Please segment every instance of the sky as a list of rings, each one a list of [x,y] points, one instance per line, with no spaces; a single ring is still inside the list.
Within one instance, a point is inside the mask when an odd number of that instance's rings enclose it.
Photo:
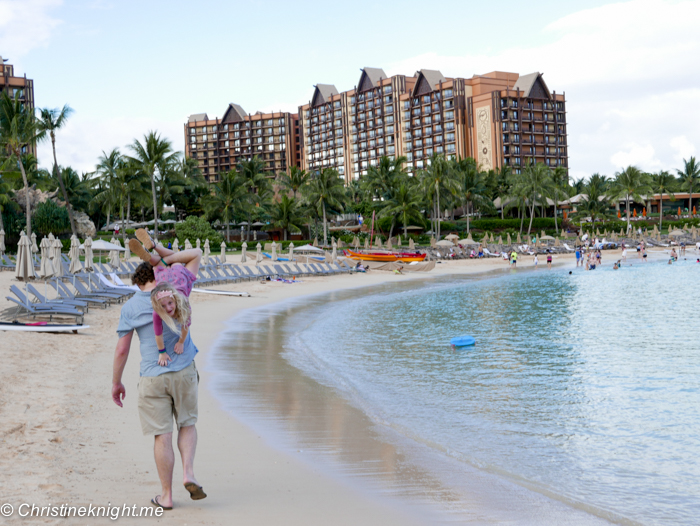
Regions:
[[[700,149],[700,1],[635,0],[617,3],[591,0],[541,0],[534,4],[516,1],[472,2],[445,0],[435,4],[410,0],[381,2],[357,0],[352,3],[266,0],[253,2],[92,0],[0,0],[0,55],[15,66],[15,73],[34,79],[36,106],[54,109],[68,103],[75,111],[66,127],[57,134],[58,164],[92,172],[99,156],[115,147],[127,153],[127,145],[154,129],[172,141],[176,150],[184,150],[184,124],[190,114],[203,113],[220,118],[230,102],[239,103],[247,112],[281,110],[294,112],[311,98],[315,83],[332,83],[341,91],[354,87],[363,67],[381,67],[389,74],[411,74],[420,69],[439,69],[446,77],[467,77],[496,70],[521,73],[542,72],[549,88],[567,96],[570,175],[576,179],[596,173],[611,175],[631,164],[648,171],[675,170]],[[43,168],[51,165],[50,144],[39,146],[39,163]]]

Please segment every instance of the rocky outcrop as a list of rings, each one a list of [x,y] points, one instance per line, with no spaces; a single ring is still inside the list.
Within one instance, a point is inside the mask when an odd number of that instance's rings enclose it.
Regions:
[[[63,202],[57,199],[58,189],[52,192],[45,192],[38,189],[34,186],[33,186],[28,189],[29,195],[31,213],[33,213],[39,204],[51,199],[52,200],[63,207]],[[13,199],[21,208],[26,215],[26,205],[25,190],[23,187],[22,189],[15,191]]]
[[[96,229],[95,225],[88,215],[82,212],[77,211],[73,210],[73,214],[76,225],[77,232],[79,237],[83,238],[87,236],[93,237],[96,233]]]

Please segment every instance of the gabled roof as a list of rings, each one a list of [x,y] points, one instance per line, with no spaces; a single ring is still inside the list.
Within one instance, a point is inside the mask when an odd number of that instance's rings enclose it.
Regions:
[[[311,101],[311,106],[315,107],[325,103],[329,100],[331,96],[338,95],[338,92],[334,85],[317,84]]]
[[[523,92],[525,97],[540,98],[545,98],[550,99],[551,95],[542,77],[541,73],[536,72],[526,75],[520,76],[516,82],[513,88],[515,90],[519,89]]]
[[[200,114],[194,114],[189,116],[188,121],[188,122],[205,121],[209,120],[207,115],[206,113],[202,113]]]
[[[365,67],[362,71],[360,79],[358,83],[358,91],[360,92],[377,87],[380,81],[387,78],[386,73],[380,68],[373,68]]]
[[[413,90],[412,96],[421,95],[435,90],[438,85],[442,82],[446,82],[447,80],[440,71],[423,69],[417,72],[416,71],[417,80]]]
[[[222,123],[227,123],[240,122],[244,120],[247,115],[244,109],[238,104],[230,103],[222,118]]]

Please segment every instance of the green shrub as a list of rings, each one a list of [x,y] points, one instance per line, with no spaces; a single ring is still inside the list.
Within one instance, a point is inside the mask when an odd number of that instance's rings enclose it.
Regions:
[[[476,219],[470,221],[470,228],[483,231],[496,232],[510,229],[516,231],[520,231],[520,219],[503,219],[489,218],[487,219]],[[549,230],[555,230],[554,218],[539,218],[534,218],[532,222],[532,231]],[[526,231],[529,225],[529,220],[527,217],[523,223],[523,230]],[[562,222],[558,221],[560,229]],[[464,228],[466,228],[466,221],[464,221]]]
[[[200,239],[203,245],[205,240],[209,238],[210,248],[219,247],[223,239],[221,235],[214,230],[209,222],[202,217],[188,216],[184,221],[175,225],[176,234],[179,241],[184,246],[185,239],[189,239],[194,247],[196,239]]]
[[[47,200],[37,206],[32,218],[32,227],[37,233],[45,236],[51,233],[57,235],[70,230],[70,221],[66,208],[61,207],[51,200]]]

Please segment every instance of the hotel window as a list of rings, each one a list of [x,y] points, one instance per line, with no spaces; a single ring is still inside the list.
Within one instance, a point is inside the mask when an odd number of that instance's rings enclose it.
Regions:
[[[196,137],[195,136],[191,136],[190,139],[193,144],[196,140]]]
[[[444,152],[444,150],[443,146],[438,146],[435,148],[435,152],[439,154]]]
[[[395,146],[391,145],[393,146],[389,146],[387,151],[389,155],[393,155],[395,152]]]
[[[453,144],[448,144],[447,147],[447,152],[450,153],[451,153],[455,152],[455,145]]]
[[[453,96],[453,90],[451,89],[446,89],[448,90],[443,90],[443,92],[444,98],[448,98]]]
[[[392,87],[389,85],[387,85],[383,87],[383,90],[384,94],[387,94],[392,92]]]
[[[445,137],[446,142],[453,142],[455,139],[455,134],[453,133],[449,133],[447,134],[446,135],[446,139]]]
[[[257,127],[261,127],[262,125],[262,121],[258,120],[255,125]]]
[[[454,111],[448,111],[446,112],[445,113],[445,119],[448,120],[453,120],[454,118]]]
[[[224,144],[224,145],[227,149],[229,146],[229,141],[225,141]]]
[[[444,103],[444,107],[447,109],[455,107],[454,106],[454,102],[451,98],[450,100],[446,100]]]
[[[190,134],[195,134],[196,132],[195,128],[190,128]]]
[[[386,127],[386,133],[389,134],[393,134],[394,132],[394,126],[392,125]]]
[[[207,141],[207,136],[206,134],[202,136],[202,141]]]

